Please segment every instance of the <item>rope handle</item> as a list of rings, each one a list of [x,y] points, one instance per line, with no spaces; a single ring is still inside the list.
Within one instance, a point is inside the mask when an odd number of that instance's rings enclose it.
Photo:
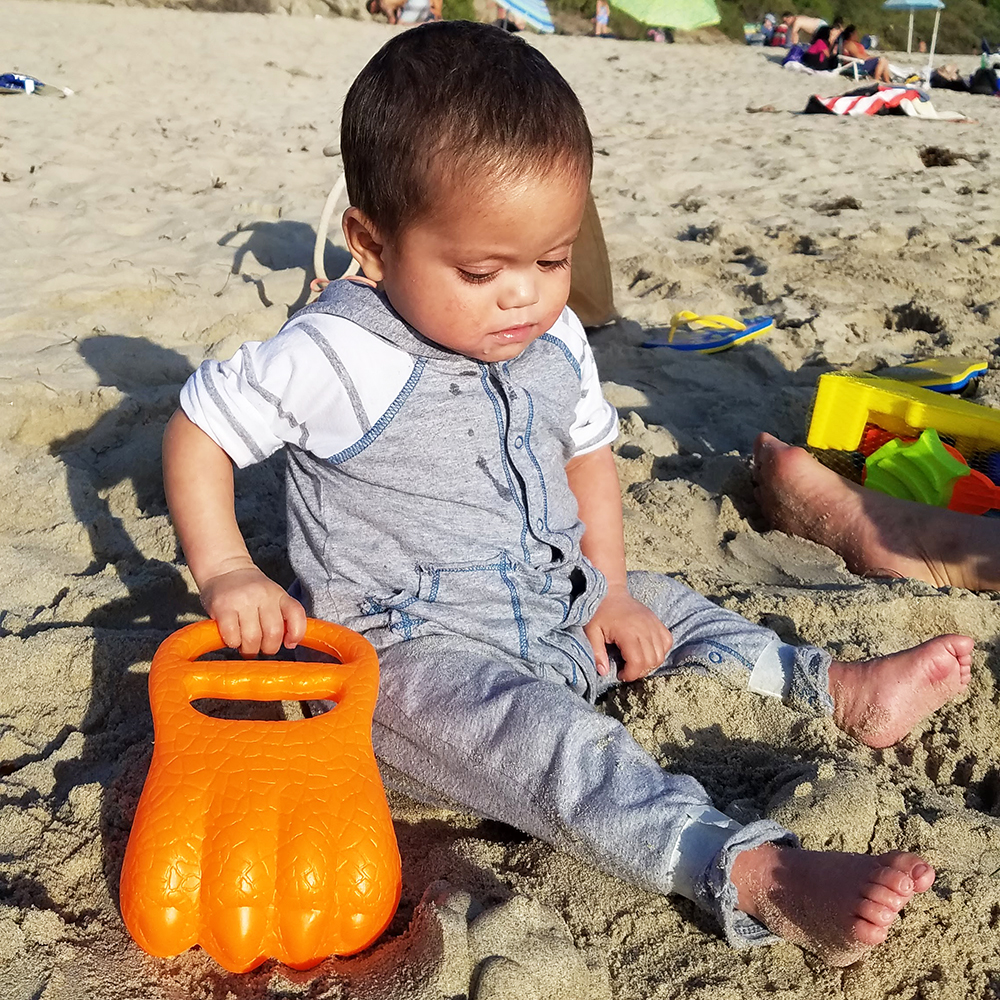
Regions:
[[[313,256],[314,278],[310,284],[311,292],[320,293],[330,282],[325,271],[325,248],[329,226],[337,204],[346,189],[346,177],[342,173],[327,196],[317,229]],[[356,274],[359,269],[359,263],[352,257],[351,262],[346,269],[338,278],[343,278]]]

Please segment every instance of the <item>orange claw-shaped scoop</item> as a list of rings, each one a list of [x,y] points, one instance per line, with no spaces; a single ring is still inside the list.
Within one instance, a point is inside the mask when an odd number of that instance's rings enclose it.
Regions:
[[[310,968],[331,954],[348,955],[367,947],[385,929],[398,904],[401,882],[400,861],[391,818],[371,744],[371,722],[378,691],[378,663],[374,648],[361,636],[334,624],[309,620],[303,645],[331,654],[342,662],[198,661],[199,656],[225,646],[213,620],[185,627],[164,641],[153,659],[148,682],[156,741],[149,772],[137,809],[121,875],[120,900],[125,924],[141,948],[156,956],[174,956],[198,943],[228,971],[244,973],[271,956],[296,969]],[[337,706],[323,715],[295,722],[223,720],[199,714],[190,701],[202,698],[274,700],[329,699]]]

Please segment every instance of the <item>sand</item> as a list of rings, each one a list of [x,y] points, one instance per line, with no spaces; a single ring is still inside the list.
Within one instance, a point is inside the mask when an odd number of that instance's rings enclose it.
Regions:
[[[248,976],[228,975],[197,949],[167,962],[147,957],[128,938],[117,909],[117,873],[152,746],[145,674],[159,640],[200,611],[167,516],[159,479],[159,438],[183,379],[203,358],[229,356],[242,340],[270,336],[307,293],[314,225],[339,168],[337,122],[346,85],[392,29],[354,21],[2,0],[3,65],[76,90],[72,99],[10,98],[0,101],[0,261],[0,701],[3,798],[0,808],[0,995],[6,1000],[250,1000],[254,998],[674,998],[980,998],[1000,993],[1000,762],[997,754],[1000,605],[989,595],[857,579],[829,550],[767,530],[753,501],[747,454],[759,429],[802,442],[814,380],[824,370],[949,352],[993,360],[1000,321],[1000,101],[940,93],[935,102],[979,119],[976,125],[798,116],[810,92],[837,93],[850,85],[785,73],[757,49],[546,38],[538,42],[580,92],[596,135],[595,195],[605,224],[622,321],[592,336],[608,394],[623,416],[618,450],[631,566],[670,572],[789,639],[816,642],[849,659],[891,651],[944,631],[965,631],[978,641],[970,690],[890,751],[869,752],[821,721],[700,678],[650,682],[617,691],[606,705],[666,767],[697,775],[718,805],[742,819],[771,815],[799,833],[807,846],[879,851],[898,846],[921,851],[941,870],[935,888],[909,905],[887,943],[854,968],[832,972],[791,944],[735,953],[691,904],[635,890],[497,824],[392,798],[404,868],[403,902],[386,940],[366,955],[297,974],[270,963]],[[687,357],[639,347],[680,308],[778,318],[774,334],[723,356]],[[239,514],[253,551],[266,570],[285,576],[279,463],[241,473]],[[949,167],[924,167],[918,151],[932,145],[964,155]],[[1000,404],[1000,373],[983,378],[982,399]]]

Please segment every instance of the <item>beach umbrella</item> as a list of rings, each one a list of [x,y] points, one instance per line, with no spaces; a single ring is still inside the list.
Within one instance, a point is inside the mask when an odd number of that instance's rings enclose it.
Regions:
[[[938,32],[940,16],[940,11],[945,8],[945,4],[940,0],[885,0],[882,8],[890,10],[904,10],[909,11],[909,21],[907,45],[907,55],[912,53],[912,43],[914,16],[915,10],[935,10],[935,19],[931,43],[929,51],[928,67],[932,66]]]
[[[622,11],[641,23],[646,25],[667,27],[688,31],[720,23],[720,16],[714,0],[610,0],[611,5]]]
[[[556,29],[544,0],[505,0],[500,6],[511,16],[510,20],[522,19],[528,25],[543,33],[553,33]],[[505,20],[509,19],[505,16]]]

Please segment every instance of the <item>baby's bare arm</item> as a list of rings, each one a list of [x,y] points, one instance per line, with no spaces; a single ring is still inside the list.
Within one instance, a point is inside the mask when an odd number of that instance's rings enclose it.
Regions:
[[[163,440],[164,485],[171,516],[206,611],[218,624],[224,642],[247,656],[277,652],[282,644],[294,647],[304,635],[305,614],[300,604],[254,566],[235,519],[232,463],[224,451],[179,410],[169,421]]]
[[[626,664],[620,675],[624,681],[639,679],[661,665],[672,643],[670,632],[646,606],[632,598],[628,591],[620,487],[610,445],[574,458],[566,466],[569,484],[577,500],[580,519],[586,527],[581,546],[585,556],[602,572],[608,582],[608,592],[585,631],[594,651],[598,672],[604,675],[610,670],[606,644],[616,643]]]

